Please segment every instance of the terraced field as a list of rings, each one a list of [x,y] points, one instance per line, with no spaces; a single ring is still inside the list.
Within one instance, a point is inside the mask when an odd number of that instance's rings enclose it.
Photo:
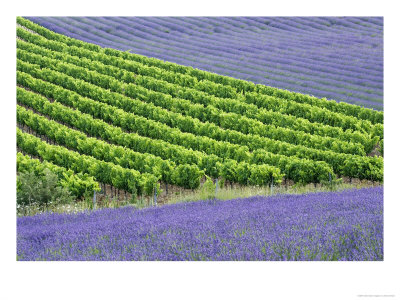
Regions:
[[[379,110],[383,110],[383,17],[292,17],[288,18],[276,17],[154,17],[29,17],[29,19],[55,32],[101,46],[156,58],[274,87],[355,104]]]
[[[80,197],[87,189],[100,190],[93,182],[98,182],[103,189],[106,184],[124,192],[150,195],[164,183],[190,189],[198,188],[205,175],[244,185],[259,185],[278,184],[285,180],[302,183],[326,182],[335,175],[383,182],[383,157],[369,155],[373,150],[380,149],[383,142],[383,112],[345,103],[339,103],[257,84],[139,55],[99,46],[58,34],[23,18],[17,18],[17,139],[19,151],[67,170],[79,176],[84,173],[88,181],[74,181],[76,196]],[[29,157],[19,154],[19,162],[24,162],[24,168],[32,168],[38,164]]]

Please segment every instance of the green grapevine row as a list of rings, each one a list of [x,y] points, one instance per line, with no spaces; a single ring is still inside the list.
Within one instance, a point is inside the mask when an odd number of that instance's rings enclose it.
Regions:
[[[246,134],[255,134],[296,144],[302,144],[306,146],[329,149],[354,154],[362,154],[363,144],[367,152],[371,151],[378,141],[378,137],[371,139],[368,135],[357,132],[343,132],[340,127],[322,126],[308,122],[313,128],[317,128],[324,133],[331,134],[314,135],[306,133],[301,130],[289,129],[284,120],[283,114],[269,112],[258,108],[254,105],[247,104],[229,99],[202,96],[194,97],[198,91],[192,89],[182,95],[199,104],[194,104],[187,100],[179,99],[173,97],[183,93],[183,88],[146,76],[135,75],[129,72],[97,62],[45,49],[22,41],[18,41],[19,48],[41,55],[26,58],[27,54],[23,52],[18,56],[31,62],[40,63],[45,67],[52,66],[54,70],[61,69],[56,67],[61,60],[84,68],[81,69],[72,68],[74,76],[78,75],[80,79],[91,78],[92,83],[106,83],[102,87],[118,92],[122,91],[125,95],[154,103],[169,110],[197,118],[204,122],[214,123],[224,128],[239,131]],[[90,69],[128,83],[128,85],[121,85],[106,77],[86,76],[86,69]],[[206,101],[213,98],[212,104],[219,106],[225,102],[224,107],[238,107],[242,113],[227,113]],[[264,124],[259,120],[241,116],[242,114],[255,116],[253,114],[265,116],[260,120],[269,120],[268,123],[276,123],[283,124],[282,128],[272,125]],[[299,119],[292,117],[292,119],[299,120],[302,128],[310,128]],[[51,57],[56,60],[46,60],[41,56]],[[71,75],[71,68],[64,72]],[[172,98],[165,94],[173,94]],[[277,116],[280,116],[279,121],[276,122]],[[348,141],[355,144],[349,145]],[[272,120],[271,115],[275,116]],[[153,90],[151,93],[148,89]]]
[[[125,190],[132,193],[152,195],[155,187],[159,188],[158,178],[151,174],[141,174],[135,170],[127,169],[109,162],[105,162],[86,155],[82,155],[60,146],[50,145],[43,141],[39,138],[27,133],[23,132],[17,127],[17,146],[26,153],[39,157],[44,160],[51,162],[57,165],[73,171],[77,173],[86,173],[94,177],[96,181],[112,185],[119,189]]]
[[[38,133],[46,136],[53,140],[58,144],[63,145],[80,153],[91,156],[97,159],[113,163],[119,165],[124,168],[137,170],[142,173],[154,174],[158,178],[165,182],[189,188],[197,188],[200,184],[200,180],[203,174],[196,165],[181,165],[177,166],[173,163],[150,154],[139,153],[123,147],[110,144],[95,138],[90,138],[78,131],[39,115],[18,105],[17,108],[17,121],[22,124],[26,125]],[[186,168],[190,168],[189,175],[181,171]]]
[[[370,121],[375,124],[378,123],[383,123],[383,113],[357,106],[345,103],[338,103],[331,101],[297,93],[285,91],[280,89],[265,86],[246,81],[212,73],[186,66],[184,66],[169,62],[165,62],[161,60],[131,53],[119,51],[112,49],[104,49],[99,46],[91,44],[55,33],[47,29],[28,20],[18,17],[17,22],[47,38],[47,39],[61,42],[71,46],[81,47],[92,51],[104,53],[129,60],[138,62],[150,66],[155,66],[159,68],[177,73],[195,77],[197,81],[202,81],[206,80],[211,82],[228,86],[234,88],[236,93],[256,92],[301,103],[307,103],[318,107],[325,108],[331,111],[353,116],[357,118]]]
[[[333,173],[332,169],[324,162],[317,162],[269,153],[261,149],[256,152],[249,153],[247,148],[223,142],[219,142],[205,137],[197,137],[191,134],[183,133],[178,130],[142,117],[133,115],[115,107],[89,99],[50,83],[35,78],[25,73],[18,71],[17,76],[18,83],[59,102],[83,112],[132,132],[136,132],[142,135],[147,135],[157,140],[156,144],[150,148],[150,140],[146,141],[143,151],[158,151],[162,150],[150,150],[158,147],[159,139],[191,149],[195,149],[210,154],[215,154],[223,159],[223,166],[219,175],[231,181],[237,181],[238,168],[236,160],[241,162],[246,161],[250,163],[275,165],[282,170],[288,178],[298,182],[315,182],[327,179],[329,173]],[[219,171],[215,168],[219,165],[214,156],[209,156],[204,163],[199,163],[206,169],[218,176]],[[126,147],[133,144],[139,145],[135,136],[135,142],[130,142],[134,135],[130,134],[119,139]],[[19,88],[16,95],[23,101],[25,93]],[[105,132],[109,132],[109,129],[100,130],[101,137],[104,137]],[[41,101],[35,107],[41,106],[45,107],[45,103]],[[24,103],[33,103],[33,100],[25,99]],[[72,118],[73,114],[68,113],[65,118]],[[88,127],[93,129],[95,125],[91,123]],[[166,149],[165,153],[174,152]],[[90,134],[97,135],[92,130]],[[274,178],[276,183],[279,178]]]
[[[147,66],[140,62],[126,58],[126,53],[111,49],[102,49],[99,47],[97,51],[85,49],[78,40],[76,47],[65,49],[65,38],[61,43],[56,40],[50,40],[42,41],[42,46],[48,47],[49,49],[67,52],[73,55],[82,56],[100,61],[104,63],[113,65],[141,75],[146,75],[172,83],[208,92],[216,96],[232,98],[233,88],[229,86],[225,86],[205,80],[199,81],[195,77],[165,70],[157,67]],[[290,114],[302,118],[306,118],[313,122],[321,123],[333,126],[338,126],[344,129],[361,130],[368,131],[375,126],[368,120],[360,121],[356,117],[347,115],[337,112],[333,112],[324,107],[313,106],[307,103],[300,103],[282,98],[278,98],[254,92],[247,92],[245,95],[237,94],[237,100],[254,104],[261,107],[272,109],[285,114]],[[32,34],[18,27],[17,32],[19,37],[34,42],[38,42],[42,37]],[[66,44],[76,44],[69,39]],[[254,101],[261,96],[263,101]],[[379,127],[375,131],[379,134]],[[372,111],[374,110],[363,109],[366,111]],[[335,103],[332,101],[325,101],[330,102]],[[379,123],[377,125],[383,125]]]
[[[230,180],[244,184],[260,185],[269,183],[271,177],[274,177],[274,182],[280,182],[282,177],[279,170],[265,165],[250,165],[245,162],[238,164],[235,162],[223,163],[222,160],[214,155],[210,156],[200,153],[192,153],[188,150],[177,146],[171,148],[167,143],[160,144],[159,142],[133,134],[124,133],[120,128],[117,128],[99,120],[94,120],[91,116],[82,114],[80,111],[68,108],[56,102],[52,104],[44,97],[17,87],[17,98],[19,102],[30,107],[43,114],[47,115],[53,119],[64,122],[90,134],[112,142],[128,147],[134,145],[142,149],[135,149],[135,151],[144,152],[148,149],[154,149],[158,153],[172,153],[174,149],[180,151],[180,154],[174,153],[175,157],[182,157],[183,159],[174,161],[178,164],[182,164],[169,171],[171,172],[170,177],[173,181],[168,181],[169,175],[165,174],[163,181],[179,185],[186,184],[185,187],[195,188],[194,184],[198,186],[199,181],[197,166],[186,164],[186,159],[185,154],[190,153],[187,157],[196,159],[200,169],[204,168],[205,172],[210,171],[207,175],[218,177],[230,172],[234,172],[235,176],[229,176]],[[243,169],[247,170],[248,179],[239,181],[239,170],[243,171]],[[179,175],[183,171],[192,167],[193,175],[185,175],[182,179]],[[267,170],[267,174],[262,172]]]
[[[58,177],[60,185],[68,189],[71,193],[71,194],[77,198],[81,198],[83,196],[87,193],[91,193],[94,191],[100,191],[99,183],[95,181],[94,177],[87,174],[78,173],[74,173],[72,170],[61,167],[46,161],[41,162],[40,160],[31,158],[27,155],[24,155],[18,151],[17,156],[17,172],[21,173],[28,172],[32,172],[37,175],[41,175],[45,169],[48,169],[56,174]]]
[[[48,68],[76,78],[84,80],[97,86],[105,89],[109,89],[113,92],[119,93],[135,99],[139,99],[171,111],[175,113],[172,117],[177,119],[181,118],[187,124],[191,123],[194,126],[187,126],[193,130],[197,128],[201,131],[205,126],[210,127],[209,123],[205,124],[196,119],[189,116],[183,116],[182,112],[202,119],[207,122],[210,121],[228,130],[240,131],[243,134],[248,134],[251,139],[255,134],[257,137],[273,139],[317,149],[329,149],[335,152],[362,155],[366,154],[363,145],[346,142],[333,138],[316,136],[293,130],[284,128],[278,128],[273,125],[266,125],[258,121],[238,116],[237,114],[230,114],[224,113],[215,108],[208,109],[201,105],[192,104],[189,100],[176,99],[162,93],[149,91],[145,88],[132,84],[124,84],[109,76],[100,74],[95,71],[90,71],[85,68],[75,66],[58,60],[47,58],[18,49],[17,52],[17,57],[25,61],[37,64],[44,68]],[[226,131],[211,123],[211,131],[221,135],[226,134]],[[198,130],[191,133],[198,134]]]
[[[37,77],[48,80],[88,97],[123,108],[125,111],[134,113],[151,119],[160,121],[172,127],[184,128],[187,131],[192,131],[199,135],[207,135],[212,138],[220,140],[234,141],[239,144],[246,145],[239,153],[239,157],[229,157],[238,160],[242,160],[243,155],[246,155],[247,147],[252,150],[261,149],[267,149],[271,152],[288,156],[299,155],[303,158],[309,158],[307,153],[314,153],[312,149],[299,145],[292,145],[287,143],[256,136],[248,136],[230,131],[224,131],[227,133],[224,137],[218,132],[209,131],[213,128],[211,124],[207,124],[200,129],[197,127],[189,127],[194,125],[186,122],[180,118],[172,118],[168,112],[162,111],[158,111],[149,105],[146,105],[140,101],[136,101],[119,94],[110,92],[106,90],[80,80],[72,78],[64,74],[46,69],[40,69],[30,64],[18,60],[17,65],[18,69],[33,74]],[[321,150],[321,153],[325,153],[329,155],[334,152]],[[288,152],[284,153],[278,152],[284,148]],[[224,146],[233,146],[229,143],[225,143]],[[305,151],[304,155],[297,150]],[[335,153],[335,155],[344,155],[340,153]],[[277,147],[281,148],[277,153]],[[316,160],[325,160],[319,158]],[[198,135],[196,138],[199,139]]]
[[[93,51],[102,52],[106,54],[132,61],[139,62],[150,67],[157,67],[172,72],[191,76],[196,78],[198,82],[203,82],[202,90],[214,95],[222,97],[237,98],[239,99],[241,94],[252,92],[259,94],[271,96],[277,99],[284,99],[301,104],[308,104],[314,107],[323,108],[332,112],[357,118],[358,119],[370,121],[373,124],[383,124],[383,112],[378,111],[343,102],[338,103],[334,101],[329,101],[324,98],[319,98],[285,90],[254,83],[193,68],[188,66],[184,66],[169,62],[165,62],[157,59],[108,48],[99,48],[97,49],[90,49]],[[78,41],[74,46],[82,47],[84,42]],[[53,33],[52,38],[48,37],[50,39],[58,40],[58,37],[54,38],[56,34]],[[82,48],[88,49],[86,46]]]
[[[374,124],[383,124],[383,112],[370,109],[362,107],[357,105],[351,104],[344,102],[338,102],[324,98],[319,98],[312,96],[299,93],[292,92],[285,90],[271,87],[263,85],[257,84],[254,91],[255,92],[266,95],[297,102],[300,103],[306,103],[312,106],[317,107],[328,109],[330,111],[339,113],[355,117],[362,120],[367,120]]]
[[[64,52],[59,52],[47,49],[40,46],[22,41],[17,41],[17,48],[69,63],[107,75],[112,76],[126,83],[134,83],[139,86],[142,86],[151,90],[171,95],[172,97],[186,99],[196,103],[205,105],[207,107],[191,105],[189,110],[187,103],[175,99],[174,103],[178,104],[178,112],[185,113],[190,112],[190,115],[203,121],[208,121],[219,124],[223,123],[222,116],[226,117],[230,116],[240,118],[238,115],[243,115],[251,119],[255,119],[266,124],[274,124],[286,128],[292,128],[297,131],[301,131],[322,136],[331,137],[364,145],[366,152],[370,152],[377,142],[378,137],[372,139],[367,135],[360,132],[347,132],[338,127],[312,123],[308,120],[267,110],[254,105],[225,98],[218,98],[214,96],[210,96],[203,92],[190,88],[186,88],[147,76],[137,75],[122,69],[85,58],[76,56],[69,55]],[[236,124],[235,130],[246,128],[256,128],[257,123],[253,124],[242,124],[239,128]],[[223,114],[223,112],[233,113],[236,115],[229,115]],[[140,91],[139,95],[143,95]]]
[[[355,117],[343,116],[337,113],[333,113],[325,109],[317,108],[307,104],[301,104],[283,99],[278,99],[270,96],[257,94],[258,93],[247,93],[243,96],[245,97],[245,102],[254,104],[261,108],[268,108],[278,112],[290,114],[311,120],[317,123],[321,123],[343,128],[345,130],[349,129],[369,133],[373,136],[378,136],[379,138],[383,138],[383,125],[379,123],[373,125],[370,121],[364,120],[357,120]]]
[[[178,130],[148,119],[131,114],[127,114],[123,111],[80,96],[76,93],[65,89],[50,83],[35,79],[31,76],[21,72],[17,72],[17,79],[18,83],[33,89],[43,94],[47,97],[56,99],[58,101],[75,101],[80,101],[85,108],[87,113],[128,130],[157,139],[162,139],[172,143],[181,145],[187,148],[203,151],[209,154],[215,154],[222,158],[231,158],[240,161],[250,161],[258,164],[254,159],[254,153],[249,153],[248,148],[224,142],[220,142],[204,137],[198,137],[187,133],[183,133]],[[381,157],[362,157],[312,149],[273,141],[265,147],[269,149],[275,153],[290,156],[297,156],[314,160],[325,161],[332,166],[336,174],[353,177],[368,178],[376,180],[382,180],[383,176],[383,161]],[[85,89],[88,95],[103,100],[107,98],[109,103],[115,104],[120,104],[120,98],[116,97],[107,97],[104,92],[100,93],[96,88],[91,89],[87,84],[77,80],[73,80],[71,84],[76,84],[75,89]],[[48,78],[60,78],[60,80],[53,80],[59,84],[67,81],[69,77],[52,71],[43,70],[40,72],[49,72]],[[30,70],[37,71],[34,66],[27,64],[22,64],[20,68]],[[264,159],[268,160],[268,153],[261,149],[256,153],[265,152],[265,155],[257,155],[258,159]],[[320,171],[319,176],[325,176],[327,175]],[[301,173],[300,169],[296,172]],[[276,165],[271,163],[267,164]]]

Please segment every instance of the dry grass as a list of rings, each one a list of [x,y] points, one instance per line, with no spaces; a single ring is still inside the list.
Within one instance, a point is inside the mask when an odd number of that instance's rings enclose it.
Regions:
[[[376,182],[355,180],[353,179],[351,184],[346,179],[344,183],[340,183],[332,187],[319,184],[315,186],[314,184],[303,185],[283,185],[271,187],[242,186],[238,185],[227,185],[217,190],[207,191],[201,188],[195,190],[175,189],[170,187],[168,195],[163,191],[164,196],[158,198],[158,206],[170,204],[198,201],[210,198],[215,198],[221,200],[228,200],[238,198],[245,198],[258,195],[269,196],[279,194],[304,194],[317,192],[338,191],[353,188],[361,188],[377,186],[382,184]],[[32,215],[48,212],[63,213],[74,213],[93,209],[92,196],[88,199],[65,205],[50,205],[47,207],[41,207],[34,205],[27,207],[21,207],[17,208],[17,216]],[[153,197],[149,197],[141,196],[135,199],[118,200],[115,198],[111,199],[108,195],[102,196],[97,198],[96,209],[105,208],[115,208],[129,205],[137,207],[138,209],[153,206]]]

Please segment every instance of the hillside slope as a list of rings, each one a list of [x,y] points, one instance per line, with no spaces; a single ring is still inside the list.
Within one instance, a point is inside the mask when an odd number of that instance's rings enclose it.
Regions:
[[[108,47],[161,59],[233,77],[288,90],[360,105],[380,110],[383,110],[383,19],[375,17],[309,17],[305,18],[259,17],[206,17],[196,18],[174,17],[28,17],[33,21],[56,32],[104,47]]]
[[[336,175],[378,181],[383,181],[383,157],[367,155],[383,140],[383,113],[353,105],[320,99],[273,88],[139,55],[101,47],[55,33],[23,18],[17,18],[17,115],[18,125],[17,134],[18,150],[75,172],[88,174],[99,182],[131,193],[152,194],[161,182],[192,189],[197,188],[204,175],[246,185],[278,184],[284,179],[302,183],[323,182]]]

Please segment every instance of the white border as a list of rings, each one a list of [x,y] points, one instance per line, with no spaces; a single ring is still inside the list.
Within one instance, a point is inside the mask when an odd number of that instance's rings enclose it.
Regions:
[[[158,298],[193,299],[364,299],[356,295],[396,295],[397,300],[400,296],[400,290],[395,283],[399,268],[399,205],[400,197],[397,189],[399,174],[399,144],[398,140],[399,118],[399,88],[398,33],[399,24],[396,7],[376,1],[217,1],[95,1],[91,3],[80,1],[20,1],[2,3],[2,9],[9,5],[2,13],[1,22],[2,37],[1,94],[1,160],[1,190],[0,285],[0,299],[122,299],[138,297],[146,299]],[[246,16],[384,16],[385,75],[384,79],[385,145],[385,237],[384,262],[343,262],[335,263],[313,262],[229,262],[225,263],[157,262],[16,262],[15,185],[15,17],[32,15],[78,15],[181,16],[232,16],[237,15]]]

